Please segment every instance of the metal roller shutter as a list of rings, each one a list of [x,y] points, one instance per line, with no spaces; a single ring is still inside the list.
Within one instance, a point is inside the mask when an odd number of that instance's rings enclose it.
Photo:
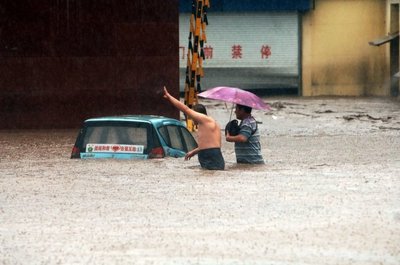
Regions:
[[[266,12],[244,13],[208,13],[209,25],[206,30],[207,40],[204,51],[206,58],[203,65],[206,76],[201,80],[202,90],[222,85],[239,87],[245,89],[278,88],[297,88],[299,77],[299,16],[297,12]],[[189,30],[189,22],[190,14],[184,12],[180,17],[179,25],[180,29],[180,87],[182,92],[184,86]]]

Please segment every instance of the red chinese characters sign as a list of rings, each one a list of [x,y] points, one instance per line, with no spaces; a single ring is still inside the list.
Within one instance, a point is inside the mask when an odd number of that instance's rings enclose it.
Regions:
[[[232,48],[232,59],[241,59],[242,57],[242,46],[240,45],[233,45]]]
[[[236,45],[231,46],[231,58],[236,60],[241,59],[242,59],[245,52],[256,52],[254,51],[245,51],[242,45],[238,44],[234,44]],[[260,49],[259,51],[261,55],[261,59],[267,59],[271,57],[272,55],[272,49],[270,45],[263,44]],[[206,45],[203,49],[205,59],[210,60],[214,59],[214,48],[210,45]],[[185,51],[185,47],[183,46],[179,46],[180,52],[180,59],[185,59],[186,57]]]
[[[204,50],[205,59],[212,59],[213,57],[213,48],[211,46],[207,45],[206,45],[203,50]]]
[[[271,52],[271,47],[268,45],[263,45],[261,48],[261,58],[264,59],[264,58],[266,59],[270,57],[272,53]]]

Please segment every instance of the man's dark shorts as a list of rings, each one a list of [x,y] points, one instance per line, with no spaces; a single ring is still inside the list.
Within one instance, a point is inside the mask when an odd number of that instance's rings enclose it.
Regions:
[[[220,148],[211,148],[207,149],[199,150],[198,157],[201,167],[206,169],[213,170],[224,170],[225,164],[224,159],[222,155],[221,150]]]

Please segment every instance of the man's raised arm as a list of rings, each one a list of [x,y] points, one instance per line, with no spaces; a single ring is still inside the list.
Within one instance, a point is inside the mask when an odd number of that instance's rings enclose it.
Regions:
[[[171,104],[184,113],[196,122],[199,123],[199,124],[204,122],[208,117],[205,115],[195,111],[190,108],[179,100],[170,95],[166,87],[164,85],[164,93],[163,97],[171,102]]]

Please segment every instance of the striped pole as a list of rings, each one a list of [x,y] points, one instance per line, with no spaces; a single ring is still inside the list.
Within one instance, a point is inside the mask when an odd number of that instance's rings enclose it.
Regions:
[[[203,48],[206,41],[206,25],[208,25],[207,10],[209,8],[210,4],[209,0],[192,0],[192,11],[190,19],[190,27],[188,48],[186,73],[184,94],[185,92],[185,99],[184,103],[191,108],[198,102],[197,95],[201,90],[200,79],[205,75],[202,67],[203,61],[205,58]],[[191,131],[195,131],[195,127],[192,120],[186,117],[187,128]]]

